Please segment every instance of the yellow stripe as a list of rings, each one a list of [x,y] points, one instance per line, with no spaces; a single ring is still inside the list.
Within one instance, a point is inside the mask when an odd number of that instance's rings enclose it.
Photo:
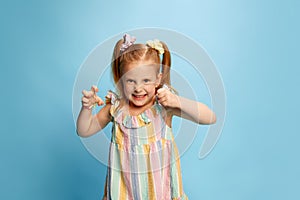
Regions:
[[[136,118],[137,120],[137,122],[139,126],[140,127],[146,124],[145,123],[143,120],[143,118],[142,120],[140,115]]]
[[[120,129],[118,125],[115,125],[116,129],[115,130],[115,137],[116,135],[115,139],[117,144],[124,144],[124,140],[123,142],[124,138],[123,133]]]
[[[150,150],[150,146],[148,145],[144,145],[144,154],[146,157],[147,163],[147,167],[148,173],[147,171],[148,183],[148,196],[149,200],[154,200],[154,185],[152,173],[150,162],[150,158],[149,156]]]
[[[146,130],[147,132],[148,144],[152,143],[156,141],[156,135],[154,131],[154,127],[152,126],[147,126]]]
[[[120,170],[120,187],[119,200],[123,200],[127,198],[127,194],[125,181],[123,171],[121,170],[122,168],[122,164],[123,158],[122,160],[123,154],[122,156],[123,151],[122,150],[118,151],[120,152],[120,169],[116,169],[119,170]]]

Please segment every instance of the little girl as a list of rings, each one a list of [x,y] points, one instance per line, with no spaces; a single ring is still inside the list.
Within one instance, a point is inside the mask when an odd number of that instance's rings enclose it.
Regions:
[[[105,102],[96,95],[98,88],[93,85],[90,91],[83,90],[82,107],[77,122],[77,134],[82,137],[89,137],[104,128],[109,122],[113,123],[105,190],[103,199],[108,200],[184,200],[188,199],[183,190],[179,156],[172,132],[172,116],[178,116],[202,124],[211,124],[216,122],[215,114],[204,104],[178,96],[170,86],[170,53],[165,43],[157,40],[149,41],[145,44],[134,44],[135,38],[125,34],[123,38],[116,43],[113,54],[112,69],[113,78],[118,90],[118,94],[109,91]],[[92,115],[92,109],[96,104],[104,106],[96,115]]]

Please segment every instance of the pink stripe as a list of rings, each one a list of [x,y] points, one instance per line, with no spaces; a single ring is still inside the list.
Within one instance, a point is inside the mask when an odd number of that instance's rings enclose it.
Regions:
[[[159,118],[158,116],[153,120],[154,126],[153,126],[154,128],[156,141],[161,139],[162,126],[161,125],[162,121],[160,116]]]
[[[163,151],[164,156],[163,167],[163,171],[164,177],[161,179],[164,180],[163,185],[163,195],[164,195],[162,199],[171,199],[170,178],[170,167],[171,157],[170,143],[166,143],[165,146],[164,148],[163,146],[164,152]]]
[[[129,147],[130,145],[130,134],[129,130],[122,126],[121,125],[122,129],[123,132],[120,132],[120,134],[123,134],[123,146],[125,147]]]
[[[127,195],[126,194],[126,199],[133,199],[132,189],[131,187],[132,183],[131,185],[130,167],[130,161],[129,156],[130,152],[128,152],[128,149],[124,148],[124,149],[120,151],[122,153],[121,168],[125,183],[124,183],[126,187]]]
[[[156,199],[161,199],[163,193],[162,192],[162,187],[161,172],[160,157],[159,152],[157,147],[157,143],[156,142],[151,145],[151,149],[153,150],[150,155],[152,175],[154,180],[155,190]]]

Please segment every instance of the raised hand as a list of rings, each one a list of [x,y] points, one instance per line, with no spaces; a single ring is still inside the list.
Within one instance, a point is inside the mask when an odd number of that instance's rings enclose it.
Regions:
[[[163,87],[157,90],[157,95],[158,101],[162,106],[167,107],[174,108],[178,108],[180,105],[179,99],[177,95],[173,93],[168,89]]]
[[[100,106],[104,104],[103,100],[99,97],[98,97],[96,93],[99,91],[97,87],[98,86],[93,85],[90,91],[83,90],[82,93],[83,94],[82,101],[82,106],[85,108],[90,110],[91,109],[98,104],[98,106]]]

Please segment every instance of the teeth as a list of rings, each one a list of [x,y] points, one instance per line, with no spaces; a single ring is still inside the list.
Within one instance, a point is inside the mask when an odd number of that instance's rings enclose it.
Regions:
[[[144,95],[133,95],[138,98],[144,97]]]

